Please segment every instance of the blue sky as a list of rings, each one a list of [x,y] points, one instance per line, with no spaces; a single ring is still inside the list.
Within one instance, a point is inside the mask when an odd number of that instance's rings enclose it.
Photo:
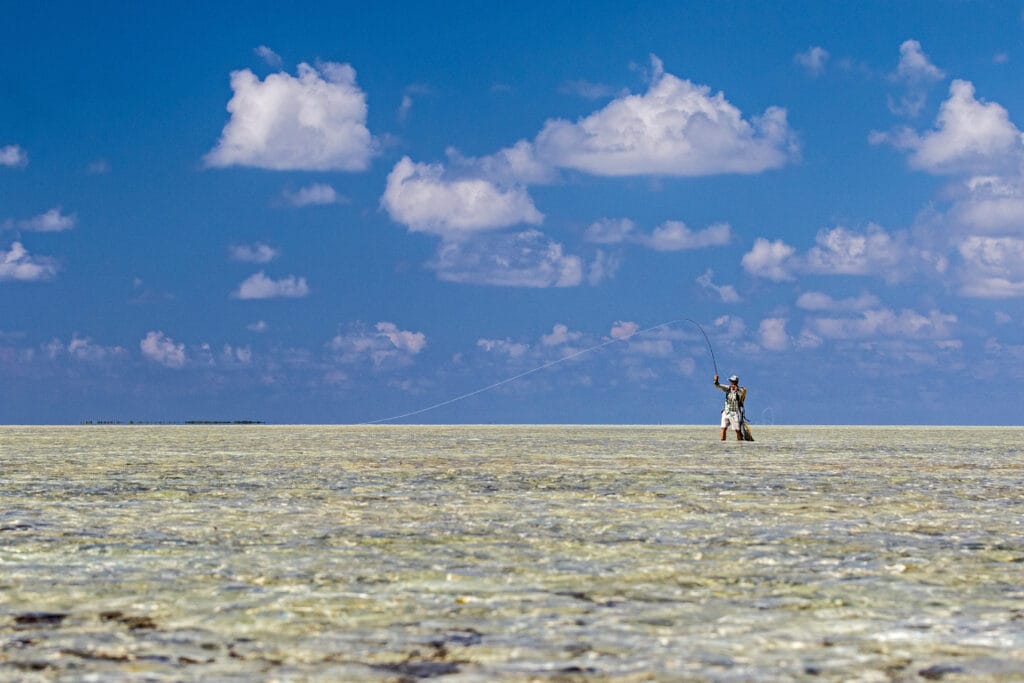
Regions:
[[[295,8],[258,2],[234,5],[131,3],[5,3],[0,37],[0,423],[76,423],[82,420],[258,419],[271,422],[346,423],[383,419],[446,401],[590,348],[600,347],[502,386],[406,419],[413,422],[716,423],[722,397],[711,387],[712,361],[697,326],[677,320],[693,319],[707,331],[722,375],[737,373],[749,388],[748,413],[755,423],[1022,424],[1024,410],[998,396],[1024,379],[1024,10],[1022,2],[694,3],[440,3],[392,7],[377,3],[333,3]]]

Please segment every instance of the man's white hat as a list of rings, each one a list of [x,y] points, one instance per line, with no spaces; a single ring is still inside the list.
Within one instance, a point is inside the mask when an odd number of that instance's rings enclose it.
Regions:
[[[729,381],[732,382],[737,382],[739,381],[739,377],[737,375],[733,375],[729,377]]]

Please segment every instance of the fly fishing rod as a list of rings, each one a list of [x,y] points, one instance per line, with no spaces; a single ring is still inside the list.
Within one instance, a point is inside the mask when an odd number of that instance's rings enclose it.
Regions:
[[[720,374],[718,370],[714,352],[707,334],[699,323],[689,318],[684,318],[682,321],[691,323],[699,329],[704,338],[714,366],[715,376]]]

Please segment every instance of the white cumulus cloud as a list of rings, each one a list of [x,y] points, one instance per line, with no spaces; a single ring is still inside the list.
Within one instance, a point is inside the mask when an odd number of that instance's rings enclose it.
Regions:
[[[558,119],[548,121],[534,141],[537,156],[554,166],[607,176],[649,175],[694,176],[728,173],[756,173],[783,166],[795,153],[796,145],[783,108],[770,107],[763,114],[748,121],[721,93],[713,94],[710,89],[664,72],[660,60],[652,58],[655,74],[648,91],[641,95],[628,95],[617,98],[602,109],[574,122]]]
[[[267,263],[275,259],[279,255],[279,251],[263,243],[255,243],[251,245],[234,245],[229,248],[229,255],[232,260],[241,262],[256,263]]]
[[[632,220],[625,218],[618,219],[612,218],[603,218],[592,223],[585,232],[585,238],[588,242],[600,244],[614,244],[626,241],[635,234],[636,226]]]
[[[283,72],[271,74],[262,81],[247,68],[231,73],[232,98],[226,106],[231,115],[216,146],[204,158],[209,167],[247,166],[276,170],[336,170],[357,171],[366,169],[375,151],[375,141],[366,126],[367,110],[365,93],[357,86],[355,70],[349,64],[323,63],[316,67],[301,63],[295,77]]]
[[[57,271],[57,266],[53,260],[47,257],[37,257],[30,255],[20,242],[14,242],[8,251],[0,250],[0,280],[35,281],[47,280],[55,276]]]
[[[802,67],[813,77],[817,77],[824,73],[827,61],[830,55],[828,51],[819,46],[813,46],[803,53],[798,53],[794,58],[794,62]]]
[[[836,299],[829,295],[821,292],[805,292],[798,298],[796,305],[800,308],[813,311],[856,311],[863,310],[877,306],[879,302],[876,296],[869,294],[863,294],[858,296],[841,299]]]
[[[965,261],[964,278],[960,291],[966,296],[986,298],[1004,298],[1024,296],[1024,238],[1012,237],[989,237],[976,235],[967,237],[959,246],[959,252]]]
[[[933,64],[925,54],[919,41],[910,39],[900,45],[900,57],[896,77],[910,83],[942,80],[946,74]]]
[[[18,145],[7,145],[0,148],[0,166],[11,167],[22,167],[28,164],[28,153]]]
[[[932,63],[924,53],[919,42],[915,40],[907,40],[900,46],[900,59],[896,73],[891,76],[891,80],[902,85],[905,90],[898,100],[890,97],[888,102],[890,110],[897,115],[915,117],[919,115],[926,103],[928,85],[944,78],[946,74]]]
[[[637,323],[630,321],[616,321],[613,325],[610,331],[610,336],[614,339],[621,340],[626,339],[636,334],[640,328]]]
[[[819,232],[816,238],[817,245],[809,250],[805,258],[806,268],[809,272],[828,274],[890,274],[895,275],[904,259],[905,249],[887,232],[878,226],[871,224],[864,233],[853,232],[841,226],[825,231]]]
[[[470,240],[444,242],[440,245],[435,260],[430,264],[440,280],[460,283],[537,288],[578,286],[583,281],[584,265],[580,257],[565,253],[562,245],[549,239],[537,230],[530,230],[518,233],[486,235]]]
[[[59,206],[31,218],[18,220],[8,220],[4,222],[4,227],[8,229],[17,229],[38,232],[61,232],[72,229],[78,220],[74,214],[69,215],[63,214]]]
[[[122,346],[106,346],[94,343],[91,338],[81,337],[78,333],[74,333],[71,339],[66,345],[57,338],[44,345],[43,349],[51,360],[66,356],[76,361],[89,362],[100,362],[108,359],[125,356],[127,352]]]
[[[570,343],[576,341],[582,337],[582,333],[578,332],[571,332],[566,325],[560,323],[554,325],[551,333],[542,336],[541,341],[544,346],[556,346]]]
[[[394,323],[386,322],[379,322],[376,326],[377,332],[387,338],[396,349],[413,354],[419,353],[426,346],[426,338],[424,333],[400,330]]]
[[[708,269],[705,273],[697,278],[696,281],[703,289],[716,293],[723,303],[736,303],[742,300],[734,286],[730,285],[716,285],[713,281],[713,270]]]
[[[482,338],[477,340],[477,346],[488,352],[494,352],[506,354],[511,358],[521,358],[529,349],[529,345],[507,339],[492,339]]]
[[[910,151],[909,162],[913,168],[937,174],[955,173],[996,174],[1018,171],[1024,152],[1024,141],[1020,132],[1010,120],[1007,110],[997,103],[980,101],[975,98],[975,88],[971,82],[955,79],[950,86],[950,96],[941,106],[934,129],[921,135],[912,130],[904,129],[891,133],[874,132],[869,139],[874,143],[888,142],[898,148]]]
[[[761,346],[768,350],[777,351],[784,351],[790,346],[790,340],[786,330],[787,319],[783,318],[767,318],[762,320],[759,326],[759,337]]]
[[[184,344],[176,342],[161,331],[150,331],[140,342],[140,350],[145,357],[155,362],[170,368],[180,368],[184,366],[187,359]]]
[[[336,335],[328,344],[328,348],[335,353],[339,361],[346,363],[356,363],[368,361],[379,367],[386,364],[404,365],[412,362],[412,358],[426,348],[427,340],[425,333],[403,330],[393,323],[385,321],[376,323],[373,332],[359,326],[345,333]]]
[[[314,183],[295,191],[285,190],[283,193],[284,199],[291,205],[297,207],[303,207],[313,205],[326,205],[338,203],[342,201],[342,199],[331,185],[323,183]]]
[[[283,64],[282,58],[272,49],[265,45],[261,45],[254,49],[254,53],[258,56],[269,66],[273,68],[280,69]]]
[[[807,321],[808,328],[814,334],[823,338],[847,340],[872,339],[882,337],[906,339],[942,339],[948,337],[951,331],[951,325],[957,322],[957,316],[934,310],[925,315],[909,309],[905,309],[899,312],[884,308],[873,308],[861,312],[856,317],[822,317]]]
[[[268,277],[261,271],[254,274],[242,282],[237,290],[232,293],[232,297],[243,300],[281,298],[301,298],[307,296],[310,291],[305,278],[291,275],[277,280]]]
[[[780,240],[772,242],[764,238],[757,238],[750,252],[746,253],[741,260],[742,267],[752,275],[769,279],[778,282],[795,279],[792,273],[796,249]]]
[[[719,223],[698,231],[693,231],[680,221],[667,221],[655,229],[651,234],[640,239],[641,243],[658,251],[673,251],[698,249],[713,246],[719,246],[727,244],[731,238],[731,227],[725,223]]]
[[[503,188],[488,180],[474,177],[464,178],[448,178],[442,165],[415,163],[406,156],[397,163],[388,176],[386,187],[381,203],[392,219],[407,226],[412,230],[428,232],[449,237],[524,223],[535,225],[542,223],[543,216],[535,207],[525,188],[518,186]]]

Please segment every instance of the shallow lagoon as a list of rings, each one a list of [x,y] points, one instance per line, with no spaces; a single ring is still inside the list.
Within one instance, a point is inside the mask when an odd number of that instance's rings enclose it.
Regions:
[[[0,427],[0,680],[58,680],[511,681],[757,681],[1024,680],[1024,429],[755,427],[756,443],[720,442],[711,427],[316,427],[91,427]]]

